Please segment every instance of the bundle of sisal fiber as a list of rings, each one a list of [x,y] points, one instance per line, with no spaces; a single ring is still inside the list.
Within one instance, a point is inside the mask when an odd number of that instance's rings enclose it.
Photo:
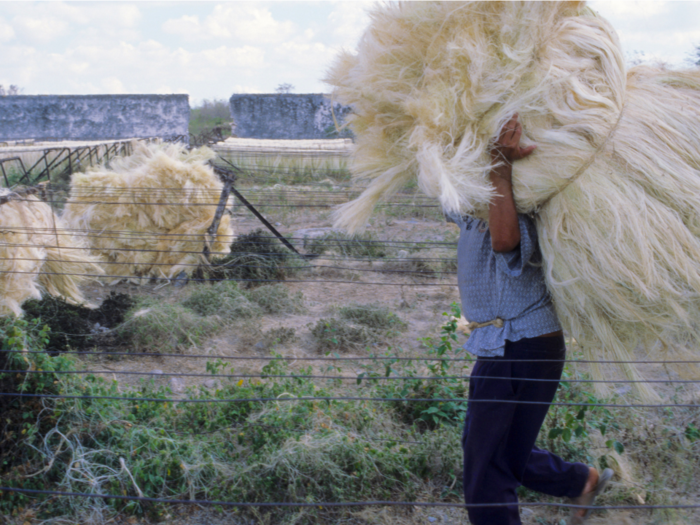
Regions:
[[[513,165],[514,194],[519,212],[536,214],[547,283],[565,330],[581,344],[588,359],[629,361],[635,348],[645,348],[658,359],[688,356],[700,339],[700,71],[671,71],[661,67],[636,67],[626,71],[617,36],[610,25],[582,2],[414,2],[377,6],[356,54],[343,53],[326,80],[335,86],[334,99],[355,106],[350,122],[356,135],[353,174],[371,183],[360,198],[339,208],[336,226],[353,231],[361,228],[379,199],[416,177],[423,192],[439,200],[445,210],[485,218],[491,193],[489,146],[505,122],[517,111],[524,128],[523,144],[538,144],[535,154]],[[637,369],[631,364],[621,364],[631,379],[641,378]],[[593,365],[595,377],[605,377],[603,368]],[[643,393],[652,398],[654,393],[641,386]]]
[[[216,155],[206,147],[189,151],[177,145],[148,145],[138,144],[132,155],[112,160],[110,168],[103,167],[72,175],[70,196],[62,218],[77,232],[85,236],[94,252],[104,259],[106,274],[117,279],[136,277],[174,278],[183,271],[190,275],[203,260],[203,247],[208,244],[211,253],[221,256],[229,253],[233,232],[229,215],[224,215],[215,234],[210,239],[207,231],[214,218],[223,185],[207,162]]]
[[[90,255],[88,246],[69,232],[63,222],[55,216],[49,205],[30,195],[14,195],[7,189],[1,188],[0,195],[6,202],[0,204],[0,316],[22,315],[21,305],[30,298],[40,299],[43,291],[51,295],[61,297],[70,302],[80,304],[85,302],[79,288],[80,284],[101,274],[102,270],[96,258]]]

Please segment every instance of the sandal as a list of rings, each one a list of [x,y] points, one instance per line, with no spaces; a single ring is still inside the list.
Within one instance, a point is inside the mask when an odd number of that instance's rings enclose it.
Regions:
[[[592,506],[597,498],[605,489],[608,483],[612,478],[614,474],[613,470],[607,467],[602,473],[594,490],[571,499],[572,504],[584,506]],[[577,516],[576,513],[582,509],[576,508],[571,510],[571,515],[569,525],[581,525],[587,520],[590,514],[593,509],[586,509],[583,516]]]

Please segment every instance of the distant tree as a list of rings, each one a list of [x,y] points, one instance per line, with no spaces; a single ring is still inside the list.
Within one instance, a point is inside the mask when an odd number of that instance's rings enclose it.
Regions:
[[[224,99],[212,100],[204,99],[200,106],[193,107],[192,114],[193,118],[204,120],[222,119],[223,121],[230,120],[230,110],[228,102]]]
[[[19,95],[22,90],[21,88],[20,88],[16,85],[10,85],[8,89],[6,90],[3,85],[0,85],[0,96],[12,96]]]
[[[700,45],[696,45],[694,52],[691,55],[691,60],[695,66],[700,66]]]
[[[295,88],[296,87],[289,83],[283,83],[278,85],[275,91],[279,94],[287,94],[292,92]]]
[[[229,136],[232,122],[228,101],[221,99],[216,99],[210,100],[206,99],[198,106],[191,108],[189,130],[191,134],[196,135],[207,134],[218,128],[219,132],[222,136]]]

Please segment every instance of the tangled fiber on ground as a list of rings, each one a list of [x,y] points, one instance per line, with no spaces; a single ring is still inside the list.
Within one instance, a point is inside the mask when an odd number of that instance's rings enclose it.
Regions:
[[[211,265],[205,271],[205,278],[216,280],[223,280],[227,279],[241,281],[247,286],[258,286],[271,281],[283,280],[306,264],[265,229],[257,229],[249,233],[238,236],[228,249],[228,255],[213,260]]]
[[[0,316],[22,314],[22,304],[30,298],[40,299],[43,291],[52,296],[64,298],[68,301],[77,304],[85,302],[78,285],[102,273],[97,259],[91,255],[85,242],[68,231],[63,221],[56,216],[50,206],[31,195],[24,195],[0,205]],[[10,195],[10,190],[0,188],[0,196]]]
[[[41,325],[50,327],[46,347],[48,351],[77,350],[92,348],[96,345],[107,346],[116,342],[113,333],[109,330],[124,322],[127,311],[135,305],[135,301],[127,294],[111,292],[98,308],[90,308],[80,305],[69,304],[59,297],[44,296],[41,300],[29,300],[24,304],[25,316],[28,320],[37,319]]]
[[[637,66],[627,71],[616,33],[608,23],[581,2],[412,2],[384,4],[376,8],[356,54],[343,53],[327,78],[335,87],[334,98],[355,108],[349,120],[357,138],[352,168],[355,176],[371,182],[361,197],[339,208],[336,225],[356,232],[364,223],[378,200],[415,178],[423,192],[438,199],[446,210],[485,218],[493,190],[488,177],[492,139],[516,111],[524,127],[523,144],[538,144],[537,152],[513,166],[514,195],[519,212],[536,214],[547,283],[565,329],[584,347],[587,358],[629,360],[635,347],[645,347],[658,358],[684,355],[700,341],[700,70],[672,71],[662,67]],[[639,378],[636,368],[624,366],[629,378]],[[596,377],[606,376],[600,368],[593,368]]]
[[[199,263],[204,262],[201,254],[206,242],[212,253],[226,254],[233,239],[233,230],[229,215],[223,215],[218,230],[211,240],[206,232],[214,218],[223,185],[206,162],[215,156],[207,147],[189,151],[176,144],[151,145],[137,144],[132,155],[112,160],[109,168],[104,166],[73,175],[70,197],[63,216],[64,220],[73,228],[84,233],[94,253],[98,254],[106,260],[105,268],[109,276],[174,278],[183,271],[190,275]]]

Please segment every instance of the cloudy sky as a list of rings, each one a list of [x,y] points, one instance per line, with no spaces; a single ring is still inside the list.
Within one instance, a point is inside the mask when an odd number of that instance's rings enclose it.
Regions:
[[[353,49],[368,19],[366,12],[374,2],[348,1],[290,1],[271,2],[28,2],[0,2],[0,85],[18,84],[28,94],[188,93],[193,106],[203,99],[227,98],[235,92],[273,92],[281,82],[295,85],[295,92],[328,92],[321,80],[328,65],[341,47]],[[662,61],[678,66],[682,66],[696,45],[700,45],[700,1],[637,1],[605,0],[591,2],[591,6],[612,22],[618,31],[629,60]]]

